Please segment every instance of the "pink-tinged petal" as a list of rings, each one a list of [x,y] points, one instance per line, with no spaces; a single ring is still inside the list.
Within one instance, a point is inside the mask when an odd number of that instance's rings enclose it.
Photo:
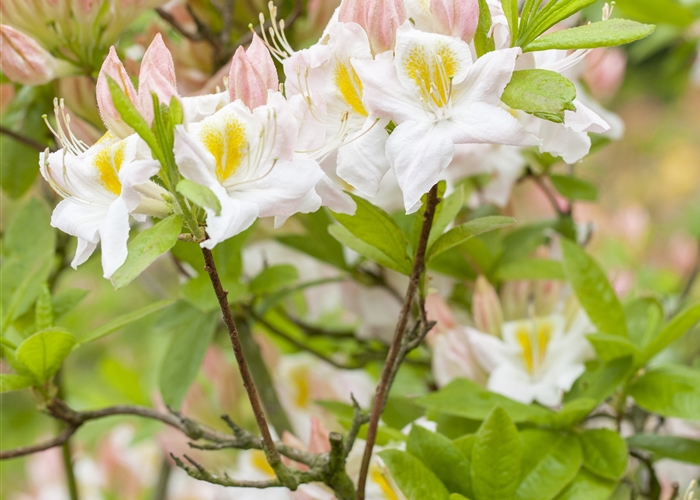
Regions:
[[[266,89],[275,91],[279,90],[279,79],[276,67],[269,51],[267,47],[260,37],[256,34],[246,52],[249,59],[253,64],[262,78]]]
[[[497,107],[504,90],[510,81],[514,70],[517,59],[522,50],[518,47],[494,51],[484,55],[476,61],[470,69],[465,79],[459,85],[455,85],[454,92],[455,105],[466,101],[471,103],[476,102],[483,102]]]
[[[243,48],[239,47],[233,57],[229,77],[229,93],[231,102],[239,99],[251,110],[263,105],[267,103],[268,90],[262,77],[255,67]]]
[[[142,63],[139,81],[139,89],[138,93],[139,99],[139,108],[144,119],[151,125],[154,115],[154,106],[152,94],[155,94],[161,104],[168,105],[173,97],[180,98],[176,88],[164,74],[152,63]]]
[[[364,13],[365,9],[364,6],[367,0],[342,0],[341,4],[339,8],[338,19],[339,22],[348,23],[352,22],[363,25],[364,21]]]
[[[339,149],[337,159],[337,175],[364,195],[372,197],[376,196],[380,183],[390,167],[386,154],[386,145],[389,135],[385,129],[386,120],[379,121],[370,119],[366,124],[360,138],[353,141]]]
[[[0,29],[0,44],[3,48],[0,52],[0,67],[5,75],[11,80],[26,85],[41,85],[61,76],[66,76],[72,72],[71,66],[67,63],[57,60],[34,39],[7,25],[1,24]]]
[[[370,39],[370,43],[375,54],[381,53],[386,51],[393,50],[396,43],[396,34],[398,29],[407,19],[406,13],[403,0],[367,0],[365,3],[365,20],[364,24],[360,23],[368,34]]]
[[[137,92],[127,72],[119,58],[114,47],[111,47],[109,53],[102,66],[99,74],[96,86],[96,95],[98,108],[102,119],[106,127],[118,137],[123,138],[133,134],[133,129],[124,122],[114,105],[108,83],[107,77],[112,78],[131,101],[138,106]]]
[[[434,321],[437,323],[432,331],[445,332],[455,329],[458,325],[452,312],[445,300],[438,293],[432,293],[427,296],[425,302],[426,314],[428,321]]]
[[[158,33],[150,44],[143,57],[142,62],[142,72],[139,77],[140,81],[143,77],[144,67],[152,64],[155,68],[172,87],[176,87],[176,77],[175,68],[172,56],[169,50],[165,44],[160,33]]]
[[[103,274],[105,278],[109,279],[116,270],[123,265],[126,260],[128,253],[127,245],[130,228],[129,221],[129,211],[123,199],[119,198],[109,207],[106,216],[99,229],[101,244]]]
[[[526,130],[518,120],[502,108],[481,102],[473,102],[467,106],[463,107],[450,118],[450,134],[455,144],[498,144],[518,146],[530,146],[539,145],[540,141]]]
[[[311,432],[308,450],[313,453],[327,453],[331,451],[329,436],[330,432],[322,422],[317,418],[312,416],[311,419]]]
[[[393,60],[388,59],[366,60],[355,59],[351,61],[364,86],[364,103],[372,115],[391,120],[398,124],[408,120],[420,120],[425,118],[425,111],[413,94],[404,87],[399,80]]]
[[[475,358],[481,367],[488,372],[492,372],[499,366],[506,364],[511,364],[514,357],[520,354],[498,338],[486,333],[481,332],[472,328],[466,327],[464,330],[468,337],[471,348]]]
[[[430,10],[433,15],[441,33],[461,38],[467,42],[471,42],[477,29],[479,17],[479,5],[478,0],[430,0]]]
[[[425,121],[420,122],[406,121],[396,128],[387,141],[387,156],[403,193],[405,210],[410,213],[420,208],[420,199],[425,194],[439,181],[442,173],[452,160],[455,147],[451,139],[440,124],[435,124]]]
[[[483,332],[489,333],[497,337],[501,336],[501,329],[503,322],[503,315],[498,297],[494,288],[484,276],[478,276],[476,283],[476,289],[473,297],[472,312],[476,327]]]

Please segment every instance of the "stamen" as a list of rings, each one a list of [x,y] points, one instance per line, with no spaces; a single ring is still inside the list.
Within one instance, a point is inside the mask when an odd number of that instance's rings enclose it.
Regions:
[[[290,57],[295,52],[288,40],[284,31],[285,25],[284,19],[277,20],[277,8],[271,0],[268,4],[268,8],[270,16],[270,26],[266,30],[265,23],[265,15],[260,12],[259,17],[260,29],[263,40],[275,59],[281,62]],[[252,24],[248,27],[253,30]]]

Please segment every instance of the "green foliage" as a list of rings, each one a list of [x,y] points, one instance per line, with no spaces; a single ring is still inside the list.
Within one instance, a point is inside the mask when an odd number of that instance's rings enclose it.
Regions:
[[[574,243],[563,239],[561,243],[564,256],[564,266],[566,273],[579,301],[593,323],[602,332],[613,335],[628,336],[625,315],[621,304],[602,270],[598,266],[595,261]]]
[[[285,264],[272,266],[266,268],[249,282],[249,288],[250,292],[256,295],[266,294],[277,291],[283,288],[296,283],[299,278],[298,270],[292,265]]]
[[[212,210],[217,216],[220,215],[221,209],[221,203],[214,193],[207,187],[189,180],[187,179],[181,179],[176,187],[176,190],[195,205]]]
[[[561,21],[571,16],[581,10],[594,3],[597,0],[553,0],[544,4],[536,0],[527,0],[523,8],[523,13],[519,33],[512,38],[517,40],[515,45],[525,47],[542,34]]]
[[[302,235],[296,235],[298,234],[278,236],[277,240],[283,244],[307,254],[316,259],[343,270],[347,268],[343,251],[343,247],[336,238],[329,233],[329,225],[333,224],[333,219],[325,208],[322,208],[314,213],[295,216],[295,220],[299,221],[306,230],[306,234]]]
[[[482,234],[509,226],[515,223],[514,219],[510,217],[492,216],[473,220],[453,228],[438,238],[428,250],[426,260],[429,262],[434,258],[454,247],[461,244],[474,237]]]
[[[390,268],[407,275],[411,274],[412,266],[412,260],[407,252],[408,242],[401,229],[393,219],[384,210],[357,196],[351,195],[358,206],[354,216],[336,213],[332,214],[342,227],[333,226],[328,230],[337,240],[366,257]]]
[[[676,436],[652,434],[637,434],[626,439],[629,447],[644,450],[653,453],[655,458],[667,458],[678,461],[700,465],[700,441],[692,439]]]
[[[496,406],[483,423],[478,432],[472,453],[471,467],[474,496],[476,500],[512,500],[518,488],[521,471],[521,464],[523,453],[522,445],[516,426],[502,407]]]
[[[570,200],[575,201],[596,201],[598,198],[598,191],[596,187],[590,183],[576,177],[551,174],[549,177],[554,187],[561,195]]]
[[[38,384],[42,384],[48,381],[60,368],[63,361],[70,353],[76,343],[73,335],[64,329],[54,328],[39,332],[26,339],[18,348],[16,354],[16,360],[26,371],[32,375]]]
[[[407,441],[406,451],[418,459],[440,479],[450,492],[456,492],[468,497],[472,496],[472,489],[471,476],[469,472],[470,462],[455,446],[449,439],[439,434],[431,432],[417,425],[413,425]]]
[[[576,97],[576,89],[571,81],[555,72],[541,69],[515,71],[510,82],[506,87],[501,99],[507,105],[512,108],[524,111],[537,117],[557,123],[564,123],[565,111],[576,111],[573,101]]]
[[[609,500],[610,496],[618,483],[605,479],[595,475],[585,469],[581,469],[578,475],[570,485],[559,495],[554,500]]]
[[[13,391],[22,390],[30,387],[35,384],[35,380],[31,377],[23,375],[2,373],[4,374],[0,374],[0,393],[4,393]]]
[[[492,38],[489,37],[489,33],[492,26],[492,20],[489,7],[486,0],[479,0],[479,20],[474,39],[474,43],[478,57],[480,57],[487,53],[495,50],[495,44]]]
[[[633,357],[624,357],[608,362],[594,362],[589,365],[584,373],[575,383],[571,390],[565,396],[564,401],[569,402],[579,398],[586,398],[599,403],[603,401],[615,392],[615,389],[626,380],[633,372]]]
[[[428,243],[430,247],[444,232],[448,225],[452,223],[458,215],[463,207],[465,202],[465,188],[462,184],[448,197],[442,198],[436,209],[436,212]],[[414,227],[414,232],[418,236],[422,222],[422,218],[416,217],[417,224]]]
[[[629,393],[640,407],[663,416],[696,420],[700,414],[700,371],[679,365],[669,365],[649,369],[630,386]]]
[[[508,24],[511,34],[511,38],[513,42],[518,38],[519,24],[519,17],[518,0],[501,0],[501,5],[504,13],[507,20]]]
[[[169,345],[160,368],[159,385],[164,403],[175,410],[179,408],[190,386],[196,377],[209,345],[213,338],[221,314],[217,311],[203,314],[197,309],[184,303],[179,302],[168,310],[162,321],[167,332],[171,335]]]
[[[449,492],[439,479],[426,467],[422,464],[420,460],[405,452],[391,449],[380,452],[379,455],[389,469],[393,478],[405,496],[407,500],[448,500],[449,496]]]
[[[616,0],[616,5],[627,15],[643,22],[647,22],[659,24],[668,24],[680,27],[685,27],[689,25],[694,21],[695,17],[688,7],[681,5],[678,1],[672,0]]]
[[[543,280],[554,280],[565,281],[565,275],[561,263],[557,261],[546,259],[525,259],[506,263],[498,267],[495,275],[497,279],[505,281],[516,280],[528,280],[532,281]]]
[[[633,355],[638,351],[635,346],[631,341],[624,337],[617,335],[612,335],[604,333],[590,334],[586,337],[593,346],[600,359],[604,361],[608,361]]]
[[[55,321],[51,294],[47,284],[43,284],[40,289],[38,297],[35,306],[35,324],[36,330],[44,330],[53,327],[55,323]]]
[[[617,432],[606,429],[589,429],[580,434],[579,437],[583,453],[583,464],[586,469],[600,477],[612,480],[616,480],[621,478],[625,472],[627,467],[628,455],[626,443]]]
[[[177,243],[182,227],[183,219],[181,215],[172,215],[136,236],[128,245],[128,256],[125,262],[114,274],[111,279],[116,289],[123,288],[136,278],[161,255],[169,250]]]
[[[676,316],[660,331],[654,336],[648,344],[645,344],[637,363],[640,366],[644,365],[656,355],[678,339],[695,325],[700,319],[700,304],[697,304],[685,310]]]
[[[624,19],[611,19],[609,20],[563,30],[544,35],[525,46],[524,51],[562,50],[585,49],[591,49],[601,47],[611,47],[629,43],[647,37],[655,31],[655,25],[647,25]]]
[[[78,336],[77,340],[78,344],[84,344],[98,340],[111,334],[150,315],[162,310],[173,304],[173,300],[166,300],[153,303],[136,310],[113,319],[94,330]]]
[[[583,462],[581,448],[578,440],[575,435],[543,430],[532,429],[521,431],[520,436],[523,446],[523,456],[521,478],[515,497],[518,500],[548,500],[553,498],[559,493],[576,477]]]

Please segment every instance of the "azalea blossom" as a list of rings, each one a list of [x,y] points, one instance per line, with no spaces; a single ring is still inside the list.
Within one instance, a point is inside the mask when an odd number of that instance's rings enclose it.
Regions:
[[[500,98],[512,75],[520,49],[516,48],[492,52],[473,62],[468,43],[453,37],[416,31],[408,21],[398,29],[395,59],[379,58],[371,61],[353,60],[353,64],[364,86],[365,100],[370,111],[378,116],[393,120],[397,125],[387,142],[387,157],[403,192],[405,209],[410,213],[418,209],[422,195],[438,182],[442,173],[454,157],[455,144],[488,143],[519,145],[532,145],[537,143],[522,127],[516,119],[501,107]]]
[[[78,246],[72,264],[74,268],[86,261],[96,248],[98,243],[102,242],[102,263],[105,278],[109,278],[126,261],[130,214],[142,221],[148,215],[165,216],[171,211],[164,198],[168,193],[149,179],[159,171],[159,164],[151,159],[149,149],[136,135],[120,140],[109,132],[93,146],[89,147],[74,137],[70,131],[69,121],[61,103],[56,102],[57,123],[54,132],[63,149],[58,151],[40,154],[40,170],[43,177],[64,199],[55,209],[52,218],[52,225],[71,235],[78,237]]]

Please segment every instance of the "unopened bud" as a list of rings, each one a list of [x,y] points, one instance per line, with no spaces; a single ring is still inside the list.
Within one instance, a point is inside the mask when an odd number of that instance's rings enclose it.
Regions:
[[[407,16],[403,0],[344,0],[341,4],[338,18],[340,22],[354,22],[363,27],[369,38],[372,50],[375,54],[394,49],[396,39],[396,33],[399,27],[407,20]]]
[[[175,68],[171,53],[165,45],[161,35],[157,34],[144,55],[139,75],[139,93],[140,109],[144,118],[150,124],[153,119],[153,101],[151,93],[155,93],[160,103],[168,104],[173,97],[179,97],[176,86]]]
[[[473,296],[472,305],[472,312],[476,327],[481,331],[499,337],[501,336],[501,327],[503,323],[503,315],[499,299],[495,289],[484,276],[478,276],[476,283],[476,288]]]
[[[440,33],[460,38],[467,42],[471,42],[477,29],[479,17],[479,5],[478,0],[430,0],[430,11],[434,19]]]
[[[280,86],[277,71],[269,51],[262,40],[256,35],[246,51],[240,46],[234,55],[229,76],[229,92],[231,100],[241,99],[251,110],[267,103],[268,90],[277,90]]]
[[[96,86],[96,96],[98,108],[103,122],[109,131],[121,139],[133,134],[133,129],[128,125],[124,121],[114,105],[111,94],[108,82],[108,77],[115,81],[116,83],[131,101],[136,105],[138,104],[136,89],[131,81],[127,72],[119,58],[114,47],[111,47],[109,54],[102,66],[99,74]]]
[[[41,85],[61,76],[67,76],[75,72],[73,67],[70,63],[56,59],[33,38],[3,23],[0,27],[0,44],[3,48],[0,52],[0,66],[4,74],[12,81],[26,85]]]

